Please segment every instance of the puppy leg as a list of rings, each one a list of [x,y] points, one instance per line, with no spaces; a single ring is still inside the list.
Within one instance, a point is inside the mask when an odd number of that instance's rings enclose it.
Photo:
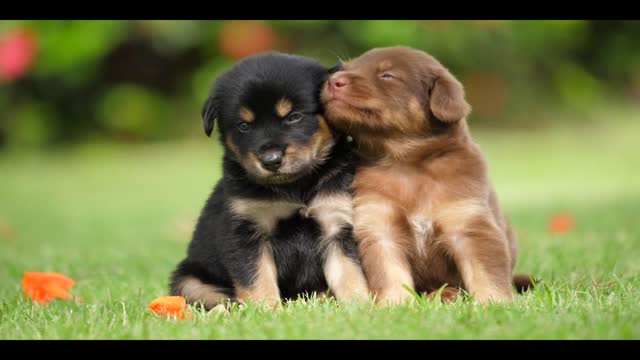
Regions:
[[[183,296],[188,304],[202,304],[208,311],[220,304],[233,298],[232,290],[226,287],[216,285],[210,281],[205,282],[199,276],[208,272],[201,264],[186,260],[181,262],[171,276],[170,283],[170,293],[174,296]],[[215,278],[212,274],[208,274],[209,279]]]
[[[341,243],[349,234],[353,222],[352,217],[352,200],[350,195],[345,193],[319,195],[310,203],[304,215],[314,218],[320,226],[322,231],[321,246],[325,249],[324,274],[329,288],[338,300],[349,302],[356,300],[360,301],[367,300],[369,291],[364,274],[356,259],[350,258]]]
[[[220,289],[213,285],[204,283],[196,277],[188,276],[181,279],[176,283],[175,288],[172,292],[175,295],[183,296],[188,303],[193,304],[201,303],[208,310],[230,298]]]
[[[272,249],[265,240],[260,245],[258,257],[255,262],[255,267],[253,276],[249,285],[241,284],[236,284],[236,296],[238,301],[243,302],[247,301],[265,305],[272,307],[279,305],[281,301],[277,279],[277,274],[276,267],[273,256]]]
[[[376,304],[381,305],[393,305],[402,304],[413,298],[411,293],[403,286],[414,288],[414,283],[409,262],[403,246],[408,241],[406,235],[402,230],[401,226],[403,222],[402,214],[383,198],[379,197],[368,197],[357,201],[354,210],[354,233],[359,249],[364,271],[370,288],[376,297]]]
[[[509,246],[506,235],[494,221],[489,208],[485,204],[475,201],[461,201],[447,206],[439,212],[437,221],[442,227],[455,263],[462,278],[465,287],[474,297],[476,301],[482,303],[511,301],[513,296],[511,262]]]
[[[369,293],[367,283],[362,270],[355,261],[347,256],[338,243],[331,243],[327,248],[324,268],[324,272],[328,285],[332,292],[338,300],[347,302],[356,301],[366,301]]]

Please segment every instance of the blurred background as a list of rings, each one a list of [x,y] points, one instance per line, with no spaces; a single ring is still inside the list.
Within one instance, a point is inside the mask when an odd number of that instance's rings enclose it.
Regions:
[[[149,142],[201,136],[200,110],[215,77],[241,58],[261,51],[274,50],[312,56],[329,66],[374,47],[393,45],[408,45],[428,51],[442,61],[464,84],[474,110],[473,123],[475,127],[498,128],[508,127],[539,128],[558,122],[576,121],[581,124],[603,120],[592,115],[595,107],[613,104],[638,104],[640,98],[640,21],[409,21],[313,21],[0,21],[0,150],[12,147],[46,147],[82,142]]]

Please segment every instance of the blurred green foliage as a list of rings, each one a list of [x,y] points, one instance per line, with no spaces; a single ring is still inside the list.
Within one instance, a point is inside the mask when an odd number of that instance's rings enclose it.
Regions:
[[[214,78],[240,58],[261,51],[274,50],[311,56],[328,65],[354,57],[373,47],[405,45],[425,50],[435,56],[463,82],[473,109],[474,126],[539,126],[556,121],[552,114],[559,109],[588,117],[590,107],[613,101],[640,102],[640,21],[419,21],[411,20],[339,21],[335,20],[221,21],[148,21],[0,21],[0,68],[13,66],[12,78],[0,79],[0,146],[39,146],[89,140],[148,141],[201,135],[200,110]],[[33,42],[36,49],[32,59],[7,45],[13,41]],[[13,35],[19,30],[34,34],[33,39]]]

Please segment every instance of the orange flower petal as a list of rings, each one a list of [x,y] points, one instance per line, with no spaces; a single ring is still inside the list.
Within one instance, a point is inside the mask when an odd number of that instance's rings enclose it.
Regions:
[[[30,298],[33,302],[48,303],[50,302],[52,298],[46,294],[43,290],[36,288],[26,288],[25,287],[24,292],[25,297]]]
[[[51,272],[46,274],[46,278],[48,282],[57,284],[58,285],[65,289],[71,288],[71,287],[75,285],[75,281],[74,280],[69,278],[62,274],[54,272]]]
[[[44,285],[43,289],[44,289],[45,293],[54,298],[71,299],[73,298],[65,289],[54,283],[49,283]]]
[[[149,305],[149,309],[157,315],[168,317],[176,317],[180,319],[191,318],[192,315],[190,311],[188,311],[186,300],[181,296],[166,296],[155,299]]]
[[[59,273],[29,272],[25,272],[23,277],[22,284],[25,296],[33,301],[38,302],[48,303],[54,298],[69,299],[73,299],[73,296],[66,291],[75,284],[75,281]]]
[[[553,216],[550,220],[549,225],[549,229],[552,234],[561,234],[570,232],[574,228],[575,224],[574,218],[569,214],[558,214]]]

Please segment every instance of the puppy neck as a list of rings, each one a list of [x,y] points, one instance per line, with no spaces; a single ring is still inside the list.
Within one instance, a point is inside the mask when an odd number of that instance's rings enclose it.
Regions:
[[[440,131],[436,134],[430,131],[417,134],[405,134],[401,133],[389,134],[371,134],[364,132],[354,135],[354,150],[360,160],[366,164],[386,164],[402,162],[418,162],[433,157],[464,147],[470,140],[468,128],[465,118],[457,123],[448,125],[445,130]]]

